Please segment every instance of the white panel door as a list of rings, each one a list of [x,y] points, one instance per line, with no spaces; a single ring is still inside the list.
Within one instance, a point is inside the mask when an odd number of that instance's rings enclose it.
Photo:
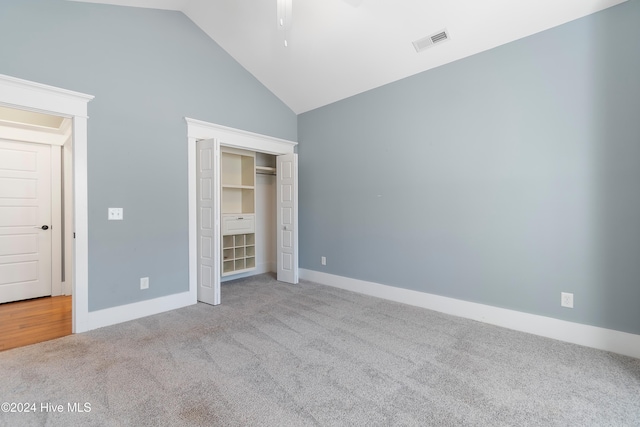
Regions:
[[[220,278],[218,256],[219,258],[219,217],[216,200],[218,192],[218,177],[219,173],[218,160],[219,146],[214,139],[197,141],[197,201],[198,259],[197,300],[203,302],[214,305],[220,304]]]
[[[277,225],[278,229],[277,236],[277,280],[294,284],[298,284],[298,236],[297,213],[298,209],[297,202],[297,177],[298,173],[297,154],[293,153],[277,156]]]
[[[0,140],[0,303],[52,295],[51,278],[51,147],[47,145],[23,143]]]

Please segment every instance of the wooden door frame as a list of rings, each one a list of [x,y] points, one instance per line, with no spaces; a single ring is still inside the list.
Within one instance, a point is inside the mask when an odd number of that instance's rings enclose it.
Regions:
[[[228,147],[276,155],[294,153],[297,142],[272,137],[219,125],[185,117],[187,124],[188,173],[189,233],[189,291],[197,300],[197,243],[198,239],[197,220],[197,196],[196,189],[197,167],[196,161],[197,141],[201,140],[212,139],[216,140],[214,157],[217,161],[215,166],[219,175],[220,165],[220,146]],[[213,253],[214,261],[217,266],[216,271],[220,272],[220,232],[214,234]],[[216,230],[220,230],[220,191],[215,191],[214,196],[214,209],[218,214],[214,226]],[[214,276],[214,304],[220,304],[220,274]]]
[[[72,309],[73,313],[73,333],[81,332],[91,329],[89,322],[88,299],[88,202],[87,179],[87,107],[93,96],[28,81],[0,74],[0,105],[8,107],[32,111],[64,117],[71,119],[71,133],[73,140],[73,205],[74,229],[76,236],[73,242],[73,293]]]

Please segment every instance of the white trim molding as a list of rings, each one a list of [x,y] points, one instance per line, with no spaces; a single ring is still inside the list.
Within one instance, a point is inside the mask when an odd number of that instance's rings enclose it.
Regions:
[[[305,269],[300,269],[300,278],[313,282],[346,290],[461,317],[536,335],[633,357],[640,358],[640,335],[571,322],[462,300],[411,290]]]
[[[185,118],[188,126],[188,137],[197,140],[214,139],[218,139],[221,145],[229,147],[278,155],[289,153],[293,153],[297,142],[290,141],[260,134],[206,122],[189,118]]]
[[[182,293],[169,295],[152,299],[105,309],[90,312],[85,326],[87,331],[137,319],[161,313],[185,307],[196,303],[192,292],[184,292]]]
[[[0,74],[0,105],[15,108],[55,115],[72,119],[73,151],[74,220],[76,237],[74,241],[73,282],[73,332],[82,332],[88,330],[89,319],[88,304],[88,201],[87,178],[87,116],[88,104],[94,97],[89,95],[32,82]]]
[[[0,88],[2,88],[0,103],[6,106],[18,108],[41,113],[58,115],[64,117],[87,118],[87,106],[88,102],[95,98],[94,96],[33,82],[13,77],[0,74]]]

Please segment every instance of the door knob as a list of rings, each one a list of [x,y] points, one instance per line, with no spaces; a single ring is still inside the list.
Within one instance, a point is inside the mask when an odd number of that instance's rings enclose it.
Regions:
[[[49,228],[49,226],[47,225],[43,225],[40,227],[36,227],[34,228],[39,228],[43,230],[48,230]]]

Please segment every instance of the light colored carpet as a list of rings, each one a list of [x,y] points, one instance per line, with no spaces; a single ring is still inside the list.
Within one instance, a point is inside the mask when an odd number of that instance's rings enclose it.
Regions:
[[[564,343],[306,282],[296,286],[278,283],[269,275],[222,284],[222,306],[198,305],[102,329],[0,353],[0,402],[37,403],[37,413],[0,413],[0,425],[97,426],[185,426],[189,425],[228,426],[393,426],[397,425],[568,426],[640,426],[640,360]],[[68,402],[90,403],[90,413],[68,413]],[[41,411],[42,403],[63,404],[63,414]]]

